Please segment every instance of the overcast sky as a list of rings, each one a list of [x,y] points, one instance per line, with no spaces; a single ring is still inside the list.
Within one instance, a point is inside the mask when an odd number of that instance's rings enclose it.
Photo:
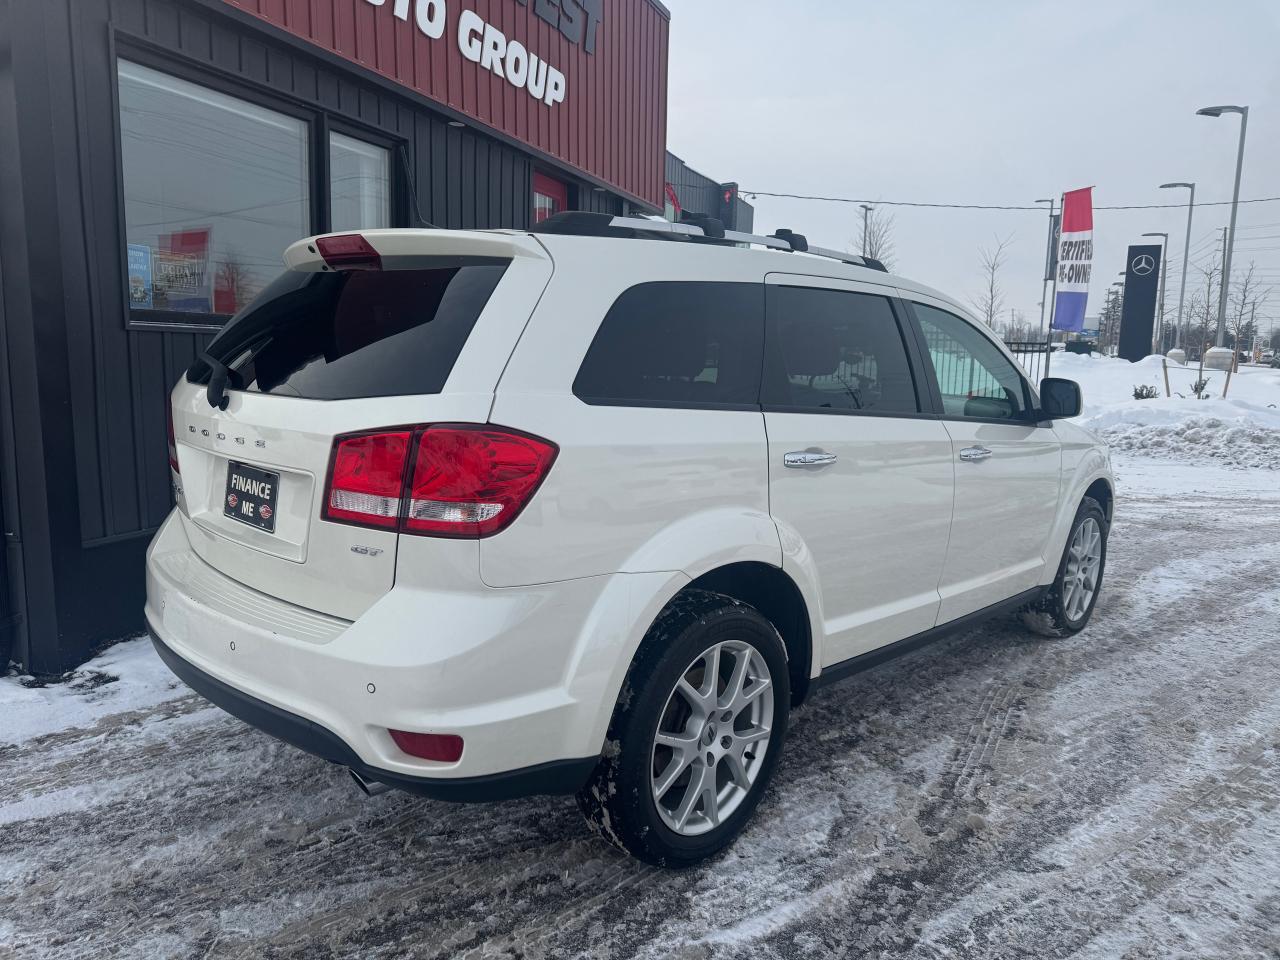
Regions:
[[[1186,191],[1158,190],[1162,181],[1196,181],[1198,201],[1230,200],[1239,119],[1195,117],[1200,106],[1235,103],[1251,106],[1241,197],[1280,196],[1280,0],[1111,0],[1107,2],[851,2],[847,0],[664,0],[672,12],[668,147],[698,171],[754,190],[893,200],[1024,205],[1081,186],[1095,185],[1094,206],[1185,201]],[[1038,320],[1047,214],[1036,212],[959,211],[895,208],[896,271],[971,303],[981,287],[979,248],[1011,235],[1013,246],[1004,274],[1006,306]],[[1105,289],[1125,266],[1125,248],[1147,231],[1168,231],[1175,256],[1166,297],[1174,312],[1186,220],[1183,210],[1094,211],[1095,258],[1088,313],[1097,314]],[[824,245],[847,247],[861,242],[860,210],[853,205],[758,197],[756,230],[787,226]],[[1254,259],[1274,288],[1261,328],[1280,317],[1280,202],[1241,205],[1233,275]],[[1191,264],[1211,256],[1230,207],[1197,207],[1193,226]]]

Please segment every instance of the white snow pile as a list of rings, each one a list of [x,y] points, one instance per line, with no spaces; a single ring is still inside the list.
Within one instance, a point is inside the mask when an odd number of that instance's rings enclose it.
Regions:
[[[0,676],[0,745],[21,744],[25,741],[71,728],[91,728],[103,717],[134,711],[148,711],[157,704],[188,694],[188,690],[164,665],[146,638],[126,640],[111,647],[80,668],[50,683],[19,675]]]
[[[1196,463],[1209,461],[1234,467],[1257,467],[1280,470],[1280,370],[1246,365],[1232,375],[1227,399],[1222,398],[1226,372],[1205,370],[1207,399],[1196,399],[1192,387],[1199,374],[1198,366],[1168,363],[1170,396],[1166,398],[1161,356],[1150,356],[1136,363],[1108,357],[1054,354],[1050,374],[1078,381],[1082,389],[1085,407],[1077,423],[1101,437],[1116,452]],[[1134,388],[1143,384],[1157,388],[1157,398],[1135,401]]]

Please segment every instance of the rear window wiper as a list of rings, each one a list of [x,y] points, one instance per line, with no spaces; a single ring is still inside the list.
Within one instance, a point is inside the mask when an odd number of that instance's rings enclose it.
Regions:
[[[226,390],[229,384],[234,390],[242,386],[239,375],[224,363],[210,355],[207,351],[201,351],[198,358],[210,368],[210,375],[206,391],[206,399],[211,407],[221,410],[225,410],[229,403],[229,399],[226,395]]]

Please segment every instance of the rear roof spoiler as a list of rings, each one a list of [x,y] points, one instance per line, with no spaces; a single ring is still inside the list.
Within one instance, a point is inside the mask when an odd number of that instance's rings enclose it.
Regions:
[[[525,231],[489,231],[393,228],[344,232],[322,235],[328,237],[359,235],[384,259],[433,257],[474,258],[509,260],[522,258],[549,259],[546,250]],[[283,259],[286,268],[308,272],[320,272],[327,268],[315,242],[322,237],[318,236],[297,241],[285,250]]]

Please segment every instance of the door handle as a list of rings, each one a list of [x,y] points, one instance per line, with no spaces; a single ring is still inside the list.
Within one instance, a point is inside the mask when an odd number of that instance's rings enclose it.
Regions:
[[[784,466],[794,468],[828,465],[837,462],[837,455],[818,451],[799,451],[786,453],[783,458]]]
[[[962,449],[959,453],[959,459],[963,461],[980,461],[989,458],[992,454],[991,450],[982,446],[972,446]]]

